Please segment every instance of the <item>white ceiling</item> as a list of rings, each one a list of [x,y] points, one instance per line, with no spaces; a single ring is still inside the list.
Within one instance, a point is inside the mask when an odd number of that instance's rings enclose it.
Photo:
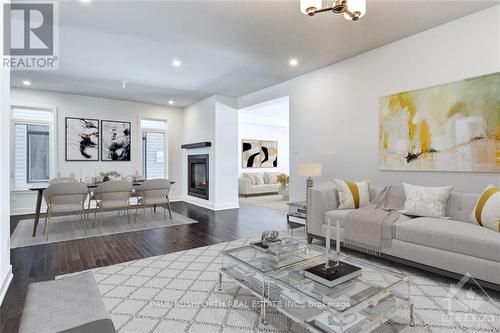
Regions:
[[[89,3],[78,1],[61,1],[59,9],[59,71],[12,72],[12,86],[22,86],[21,81],[27,78],[33,82],[31,88],[163,104],[172,98],[177,106],[186,106],[205,97],[215,94],[237,97],[275,84],[453,20],[494,5],[498,1],[406,1],[368,1],[366,16],[356,23],[350,22],[339,16],[330,13],[309,17],[299,13],[299,1],[93,1]],[[296,57],[300,63],[292,69],[287,63],[291,57]],[[182,60],[181,68],[175,68],[170,64],[174,58]],[[121,88],[121,80],[129,82],[126,89]]]
[[[269,126],[284,127],[289,127],[289,96],[283,97],[245,108],[239,110],[238,115],[238,119],[239,123],[254,124]]]

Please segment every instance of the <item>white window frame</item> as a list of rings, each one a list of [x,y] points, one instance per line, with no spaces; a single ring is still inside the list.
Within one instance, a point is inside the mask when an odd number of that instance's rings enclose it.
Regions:
[[[50,157],[49,158],[49,179],[54,178],[57,173],[57,143],[56,145],[57,137],[57,116],[58,110],[55,108],[38,107],[21,105],[11,105],[10,111],[11,113],[10,136],[10,154],[11,172],[10,176],[11,190],[16,191],[27,191],[30,185],[24,186],[17,186],[15,180],[15,151],[14,147],[15,137],[15,125],[17,124],[36,125],[49,126]],[[51,122],[43,121],[30,121],[15,119],[12,115],[15,108],[37,111],[44,111],[53,113]]]
[[[143,157],[144,152],[143,141],[142,143],[144,133],[160,133],[164,134],[164,138],[165,142],[164,152],[165,178],[168,179],[169,172],[169,168],[168,164],[169,158],[168,159],[169,154],[168,145],[169,142],[168,137],[168,120],[163,118],[145,117],[139,117],[138,124],[139,124],[140,134],[138,139],[140,150],[140,167],[142,172],[146,171],[141,169],[143,169]],[[147,128],[142,128],[142,120],[161,121],[165,123],[165,129],[163,130]]]

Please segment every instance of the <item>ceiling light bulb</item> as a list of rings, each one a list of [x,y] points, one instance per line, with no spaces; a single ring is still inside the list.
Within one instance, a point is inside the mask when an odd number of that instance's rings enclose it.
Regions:
[[[23,79],[22,84],[26,86],[30,86],[31,84],[32,83],[28,80],[24,80]]]
[[[298,64],[298,60],[294,58],[293,58],[289,60],[289,65],[292,66],[297,66]]]
[[[175,58],[172,62],[172,65],[176,67],[180,67],[182,63],[181,62],[180,60],[176,59]]]
[[[355,19],[349,15],[350,14],[344,13],[344,15],[345,19],[354,21],[362,17],[366,14],[366,0],[350,0],[347,2],[348,10],[355,15]]]
[[[322,8],[322,0],[300,0],[300,11],[304,14],[312,16],[314,15],[314,11],[318,10]]]
[[[174,103],[174,101],[173,100],[169,100],[168,103],[169,105],[173,105]]]

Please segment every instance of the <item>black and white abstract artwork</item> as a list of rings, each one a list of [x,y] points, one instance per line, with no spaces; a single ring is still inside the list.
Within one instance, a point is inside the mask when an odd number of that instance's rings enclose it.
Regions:
[[[129,122],[102,120],[101,123],[101,146],[102,161],[130,161],[131,159],[130,149],[131,137],[131,123]]]
[[[242,168],[274,168],[278,166],[278,141],[253,140],[242,140]]]
[[[278,142],[276,141],[261,141],[261,167],[264,168],[272,168],[277,167],[278,159]]]
[[[66,161],[99,161],[99,120],[67,117],[66,120]]]

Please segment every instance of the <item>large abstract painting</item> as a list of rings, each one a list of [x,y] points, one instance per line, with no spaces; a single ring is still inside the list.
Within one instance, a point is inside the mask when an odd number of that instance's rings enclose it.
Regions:
[[[379,161],[379,168],[383,170],[453,171],[472,172],[500,172],[500,73],[497,73],[424,89],[399,93],[380,98]]]
[[[101,155],[102,153],[101,161],[130,161],[131,159],[130,149],[131,139],[131,122],[125,122],[102,120],[101,123],[101,142],[102,148]]]
[[[270,168],[277,167],[278,159],[278,141],[253,140],[242,140],[242,168]]]
[[[65,120],[66,122],[66,161],[99,161],[99,120],[67,117]]]
[[[261,141],[261,167],[264,168],[270,168],[277,167],[277,152],[278,146],[277,148],[278,142],[276,141]]]

